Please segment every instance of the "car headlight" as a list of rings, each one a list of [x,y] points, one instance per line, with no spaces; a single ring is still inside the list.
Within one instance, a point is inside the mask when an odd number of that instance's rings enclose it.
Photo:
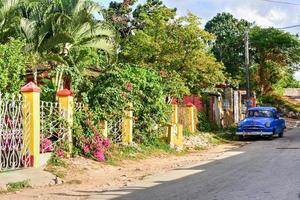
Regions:
[[[265,126],[268,127],[272,126],[271,125],[271,123],[270,122],[266,122]]]

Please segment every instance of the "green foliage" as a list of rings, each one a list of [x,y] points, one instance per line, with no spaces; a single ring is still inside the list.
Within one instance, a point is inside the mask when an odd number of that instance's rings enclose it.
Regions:
[[[116,146],[110,149],[109,157],[108,158],[107,162],[110,164],[115,165],[120,161],[131,159],[132,160],[142,159],[148,157],[148,156],[152,156],[166,154],[182,154],[185,152],[183,151],[179,152],[177,151],[164,141],[161,138],[157,137],[152,139],[151,142],[152,143],[134,145],[128,146],[129,145],[123,146]]]
[[[131,6],[137,1],[135,0],[124,0],[126,1],[122,2],[111,1],[109,5],[108,9],[106,9],[104,13],[104,17],[108,22],[112,24],[119,33],[122,38],[127,37],[130,33],[133,27],[130,23],[131,22],[130,15],[133,9],[129,6]]]
[[[135,64],[143,67],[170,72],[176,71],[188,87],[192,93],[198,94],[206,88],[213,88],[215,85],[225,81],[223,73],[223,65],[217,61],[208,51],[209,44],[212,43],[213,35],[207,32],[201,28],[201,19],[190,13],[186,16],[175,18],[177,10],[165,7],[160,1],[148,1],[140,6],[134,11],[133,19],[136,23],[136,29],[133,30],[133,34],[125,38],[122,42],[123,46],[120,57],[122,62]]]
[[[272,88],[277,94],[282,95],[284,94],[284,89],[287,88],[299,88],[300,86],[300,82],[294,78],[291,74],[288,74],[286,75],[277,82],[276,84],[272,85]]]
[[[43,86],[42,84],[41,87],[41,91],[42,89],[41,96],[41,100],[46,101],[54,102],[55,101],[56,93],[57,90],[56,89],[55,83],[52,80],[48,79],[42,79]]]
[[[168,122],[170,114],[171,108],[166,102],[167,93],[165,92],[167,89],[162,77],[155,70],[147,70],[142,68],[125,65],[126,66],[115,67],[105,73],[101,74],[97,79],[92,90],[88,94],[90,109],[94,111],[99,119],[111,119],[122,115],[124,110],[130,109],[129,103],[133,103],[133,109],[136,120],[136,130],[140,130],[142,133],[134,133],[140,136],[135,139],[145,141],[143,136],[148,137],[156,130],[156,125],[158,124],[163,125]]]
[[[250,23],[244,20],[239,20],[229,13],[219,13],[209,21],[207,23],[205,26],[205,30],[215,35],[216,37],[212,50],[217,60],[223,62],[225,67],[226,72],[233,78],[233,84],[238,84],[243,76],[243,71],[242,71],[244,64],[244,53],[243,36],[245,31],[250,25]]]
[[[67,163],[59,156],[55,153],[52,153],[50,159],[49,159],[47,164],[49,164],[55,166],[66,167],[67,165]]]
[[[208,118],[205,112],[198,112],[198,116],[199,128],[200,131],[210,131],[211,129],[210,124],[208,120]]]
[[[12,39],[6,44],[0,44],[0,92],[11,93],[18,93],[20,90],[21,86],[23,86],[24,82],[25,68],[27,60],[27,58],[23,51],[24,43],[20,41]]]
[[[10,38],[14,36],[18,29],[18,26],[15,25],[18,24],[19,21],[18,10],[17,10],[20,4],[20,0],[6,0],[4,1],[0,1],[0,42],[7,42],[11,39]]]
[[[25,188],[30,188],[31,186],[29,180],[25,180],[23,181],[16,182],[10,183],[9,183],[5,186],[7,186],[7,192],[13,192],[18,191]]]
[[[98,55],[104,52],[108,61],[108,56],[115,57],[115,32],[110,26],[102,21],[95,18],[95,14],[100,13],[101,15],[102,10],[99,4],[91,0],[61,1],[50,1],[46,0],[36,1],[30,1],[8,0],[0,3],[0,37],[0,41],[7,42],[8,37],[20,38],[25,41],[23,51],[27,53],[29,57],[26,67],[31,68],[36,82],[37,80],[37,69],[40,68],[54,69],[60,66],[68,68],[73,68],[69,71],[78,71],[82,72],[81,67],[92,69],[97,68],[100,63],[94,64],[91,54]],[[64,76],[59,76],[61,80],[54,83],[61,83],[54,86],[59,89],[63,84],[62,78],[67,86],[73,80],[68,73],[62,75]]]
[[[287,32],[273,28],[264,28],[256,27],[250,31],[250,37],[253,53],[254,51],[254,58],[255,64],[252,71],[253,85],[259,93],[259,94],[264,95],[271,93],[278,82],[285,77],[289,77],[294,71],[298,69],[298,65],[300,56],[300,43],[299,39],[295,36]]]
[[[298,103],[289,102],[289,101],[285,99],[280,96],[276,95],[264,95],[266,96],[262,96],[258,97],[257,102],[258,100],[259,105],[264,106],[272,106],[276,107],[279,111],[285,110],[287,111],[300,112],[300,107]]]

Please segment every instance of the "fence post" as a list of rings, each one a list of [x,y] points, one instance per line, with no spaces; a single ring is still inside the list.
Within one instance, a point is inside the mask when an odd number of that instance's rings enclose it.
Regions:
[[[41,90],[37,85],[32,82],[30,82],[20,89],[23,97],[23,113],[25,117],[29,117],[31,119],[25,119],[26,121],[28,120],[28,127],[22,127],[26,129],[28,130],[23,130],[24,135],[25,134],[29,134],[30,141],[29,144],[30,163],[32,167],[39,167],[40,165],[40,94]]]
[[[167,140],[169,144],[172,148],[174,147],[178,147],[178,148],[182,147],[184,138],[183,137],[183,125],[181,124],[168,124],[168,129],[167,127],[168,133]]]
[[[183,144],[183,125],[179,124],[178,123],[178,107],[176,99],[171,102],[172,106],[172,115],[170,124],[167,127],[167,140],[171,147],[181,147]]]
[[[108,136],[108,124],[106,120],[101,120],[100,123],[101,128],[103,137],[107,138]]]
[[[73,117],[73,95],[75,95],[71,91],[67,89],[63,89],[63,90],[58,91],[56,95],[58,96],[59,108],[63,113],[63,115],[68,125],[67,132],[67,134],[68,150],[70,154],[72,151],[72,135]]]
[[[172,116],[171,123],[173,123],[177,124],[178,122],[178,108],[177,101],[176,100],[172,100],[171,105],[172,103]]]
[[[187,103],[186,107],[187,111],[188,127],[188,131],[192,133],[196,132],[195,131],[195,119],[194,115],[195,109],[193,104],[191,103]]]
[[[124,111],[124,115],[122,121],[122,142],[126,144],[131,144],[133,140],[133,112],[132,110],[133,106],[131,102],[129,105],[129,110]]]

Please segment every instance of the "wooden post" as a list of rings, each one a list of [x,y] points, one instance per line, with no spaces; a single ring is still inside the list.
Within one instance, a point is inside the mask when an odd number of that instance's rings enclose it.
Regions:
[[[29,117],[31,119],[24,119],[24,121],[29,121],[28,126],[28,127],[25,126],[24,128],[29,130],[24,130],[24,134],[29,134],[29,149],[31,165],[34,167],[39,167],[40,165],[40,94],[41,90],[40,89],[37,85],[32,82],[28,83],[28,84],[21,88],[21,90],[23,98],[23,112],[25,117]],[[26,114],[28,113],[29,115]]]

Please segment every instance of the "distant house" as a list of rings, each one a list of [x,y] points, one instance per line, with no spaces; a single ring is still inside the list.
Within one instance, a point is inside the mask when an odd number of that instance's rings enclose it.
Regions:
[[[300,88],[287,88],[285,89],[284,90],[284,96],[288,97],[295,100],[300,101]]]

